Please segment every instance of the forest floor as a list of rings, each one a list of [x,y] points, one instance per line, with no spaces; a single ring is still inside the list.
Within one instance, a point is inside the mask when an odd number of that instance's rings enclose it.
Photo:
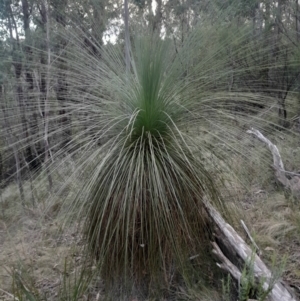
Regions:
[[[33,292],[46,300],[67,300],[60,297],[68,294],[68,290],[76,281],[80,268],[82,249],[82,239],[78,234],[80,225],[68,226],[67,231],[63,231],[62,220],[58,218],[56,213],[58,206],[53,205],[52,214],[44,215],[48,196],[46,187],[36,199],[44,197],[43,201],[26,204],[25,209],[20,203],[16,184],[12,184],[2,192],[0,203],[0,300],[21,300],[22,293],[18,289],[20,283],[29,294]],[[279,268],[283,262],[282,278],[292,286],[296,292],[300,293],[300,200],[295,199],[277,183],[272,168],[272,158],[267,148],[256,139],[245,135],[240,142],[249,144],[249,153],[243,155],[247,156],[248,164],[244,165],[245,159],[236,157],[232,159],[236,166],[236,174],[237,178],[247,177],[247,188],[240,182],[230,182],[236,196],[234,203],[238,220],[243,219],[262,253],[261,257],[273,271]],[[267,137],[277,144],[287,171],[297,171],[300,167],[300,140],[289,139],[288,134],[281,137]],[[205,298],[202,291],[185,291],[183,287],[177,297],[172,300],[220,300],[220,295],[212,290]],[[103,289],[100,279],[89,294],[82,297],[82,300],[102,300]],[[269,170],[264,170],[258,157],[251,153],[255,149],[266,153],[265,160],[270,160],[270,166]],[[247,238],[241,227],[234,225],[243,238]],[[26,183],[25,190],[30,191],[30,183]],[[138,297],[132,297],[131,301],[138,301]],[[34,300],[29,295],[24,300]],[[28,192],[25,198],[31,200]],[[160,300],[167,300],[162,297]]]

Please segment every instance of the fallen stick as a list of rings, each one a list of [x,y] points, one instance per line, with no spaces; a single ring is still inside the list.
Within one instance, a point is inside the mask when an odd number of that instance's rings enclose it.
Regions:
[[[280,155],[279,151],[276,145],[275,145],[268,139],[259,131],[253,128],[250,129],[252,130],[248,130],[247,133],[255,135],[256,137],[267,145],[273,156],[273,165],[275,170],[275,174],[277,179],[285,188],[290,190],[293,196],[299,198],[300,196],[300,178],[298,174],[294,174],[297,176],[294,176],[290,181],[286,176],[286,174],[293,174],[293,173],[285,171],[283,162]]]
[[[260,258],[260,257],[255,254],[254,255],[252,250],[231,226],[223,219],[219,213],[208,201],[204,201],[204,205],[209,216],[215,226],[216,226],[219,233],[218,239],[226,246],[226,251],[230,253],[232,258],[236,258],[237,262],[240,258],[245,264],[253,257],[253,270],[255,279],[258,283],[262,283],[262,288],[266,291],[271,290],[268,297],[268,301],[296,301],[298,300],[290,287],[282,281],[276,280],[273,284],[274,278],[271,272]],[[241,277],[241,272],[235,263],[230,261],[223,253],[218,245],[214,241],[213,246],[213,253],[216,254],[221,262],[218,266],[226,270],[240,283]]]

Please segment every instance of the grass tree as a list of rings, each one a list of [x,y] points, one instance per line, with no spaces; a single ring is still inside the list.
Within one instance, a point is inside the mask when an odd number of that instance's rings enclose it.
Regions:
[[[228,81],[233,74],[242,77],[249,69],[232,70],[229,57],[242,54],[248,57],[246,44],[253,31],[229,26],[231,41],[228,37],[227,27],[223,29],[216,25],[208,24],[191,33],[181,45],[174,47],[173,41],[167,38],[162,39],[154,34],[137,33],[133,40],[130,70],[124,61],[122,48],[117,45],[105,45],[99,51],[101,57],[93,56],[78,39],[72,39],[69,55],[70,70],[69,79],[72,92],[72,106],[77,115],[80,129],[74,139],[82,148],[75,148],[79,158],[78,170],[89,175],[82,182],[82,188],[72,206],[73,211],[83,214],[88,253],[97,260],[102,276],[109,283],[130,284],[134,283],[170,285],[173,273],[180,275],[187,281],[194,277],[193,269],[201,270],[208,261],[206,256],[210,230],[202,204],[204,197],[220,209],[226,207],[221,193],[225,188],[221,170],[227,168],[223,149],[215,146],[220,144],[233,153],[243,151],[236,138],[240,125],[263,124],[264,120],[257,115],[257,111],[272,102],[270,97],[260,93],[248,92],[244,83],[235,78],[236,91],[232,92],[232,87],[228,88]],[[231,54],[226,55],[230,48]]]
[[[94,167],[79,196],[76,208],[83,199],[83,211],[86,215],[85,228],[89,251],[99,262],[100,268],[107,279],[138,280],[155,282],[170,281],[171,272],[178,269],[183,274],[191,263],[188,258],[204,250],[206,227],[205,214],[201,205],[204,196],[217,203],[220,199],[211,176],[195,152],[199,147],[192,137],[187,133],[186,125],[190,120],[194,102],[191,89],[180,59],[169,40],[162,40],[156,36],[136,37],[131,73],[126,75],[126,67],[123,62],[122,55],[112,47],[103,53],[102,61],[97,62],[98,68],[92,76],[97,75],[99,80],[93,91],[86,96],[97,117],[95,121],[94,142],[95,146],[89,159],[83,158],[83,163]],[[103,88],[108,92],[103,96]]]

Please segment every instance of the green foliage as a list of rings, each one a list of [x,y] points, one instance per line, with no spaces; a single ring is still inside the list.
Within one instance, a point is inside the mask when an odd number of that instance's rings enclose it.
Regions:
[[[239,298],[240,301],[246,301],[249,299],[256,299],[259,301],[265,301],[268,297],[269,294],[272,290],[274,285],[278,280],[280,278],[285,265],[285,259],[282,260],[279,266],[279,268],[274,266],[278,263],[277,262],[274,256],[272,266],[273,273],[271,278],[267,279],[261,278],[259,282],[255,279],[254,264],[255,252],[246,264],[243,270],[240,283]]]
[[[286,260],[284,258],[280,263],[279,267],[275,267],[278,263],[275,256],[272,260],[272,277],[269,279],[262,278],[258,282],[254,270],[254,265],[255,255],[254,251],[251,257],[245,265],[242,271],[241,278],[238,284],[238,301],[246,301],[250,299],[254,299],[259,301],[263,301],[267,300],[269,294],[272,290],[274,285],[278,280],[283,272]],[[232,279],[229,273],[226,279],[222,279],[222,297],[224,301],[229,301],[233,299],[232,287]]]
[[[241,301],[245,301],[249,299],[255,298],[256,294],[256,288],[259,292],[262,288],[262,284],[260,282],[257,286],[256,283],[254,271],[254,262],[255,254],[254,252],[250,260],[246,264],[242,272],[240,284],[239,296],[239,300]]]
[[[225,301],[229,301],[231,300],[232,280],[230,274],[228,274],[227,277],[222,279],[222,300]]]

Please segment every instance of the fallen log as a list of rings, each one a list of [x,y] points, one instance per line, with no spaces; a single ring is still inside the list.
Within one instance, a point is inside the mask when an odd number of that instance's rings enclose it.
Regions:
[[[226,253],[230,253],[231,257],[236,259],[236,262],[230,261],[224,254],[219,245],[215,242],[212,243],[213,247],[213,252],[221,262],[217,265],[228,272],[240,283],[241,281],[242,273],[238,263],[240,261],[244,262],[244,267],[250,259],[252,259],[254,276],[257,283],[261,283],[263,288],[266,292],[270,290],[267,301],[298,301],[294,292],[288,285],[281,280],[275,280],[271,272],[258,255],[254,254],[252,250],[235,230],[223,219],[219,213],[208,201],[204,201],[204,205],[208,214],[218,233],[218,240],[221,241],[223,247],[226,246]]]
[[[248,130],[247,133],[255,135],[258,139],[266,144],[271,152],[273,156],[273,166],[275,170],[275,175],[277,179],[286,189],[290,190],[293,196],[297,198],[300,198],[300,178],[299,174],[297,174],[285,171],[283,162],[280,155],[279,151],[276,145],[275,145],[268,139],[259,131],[253,128],[250,129],[252,130]],[[286,175],[286,174],[290,174],[293,175],[292,179],[288,179]]]

